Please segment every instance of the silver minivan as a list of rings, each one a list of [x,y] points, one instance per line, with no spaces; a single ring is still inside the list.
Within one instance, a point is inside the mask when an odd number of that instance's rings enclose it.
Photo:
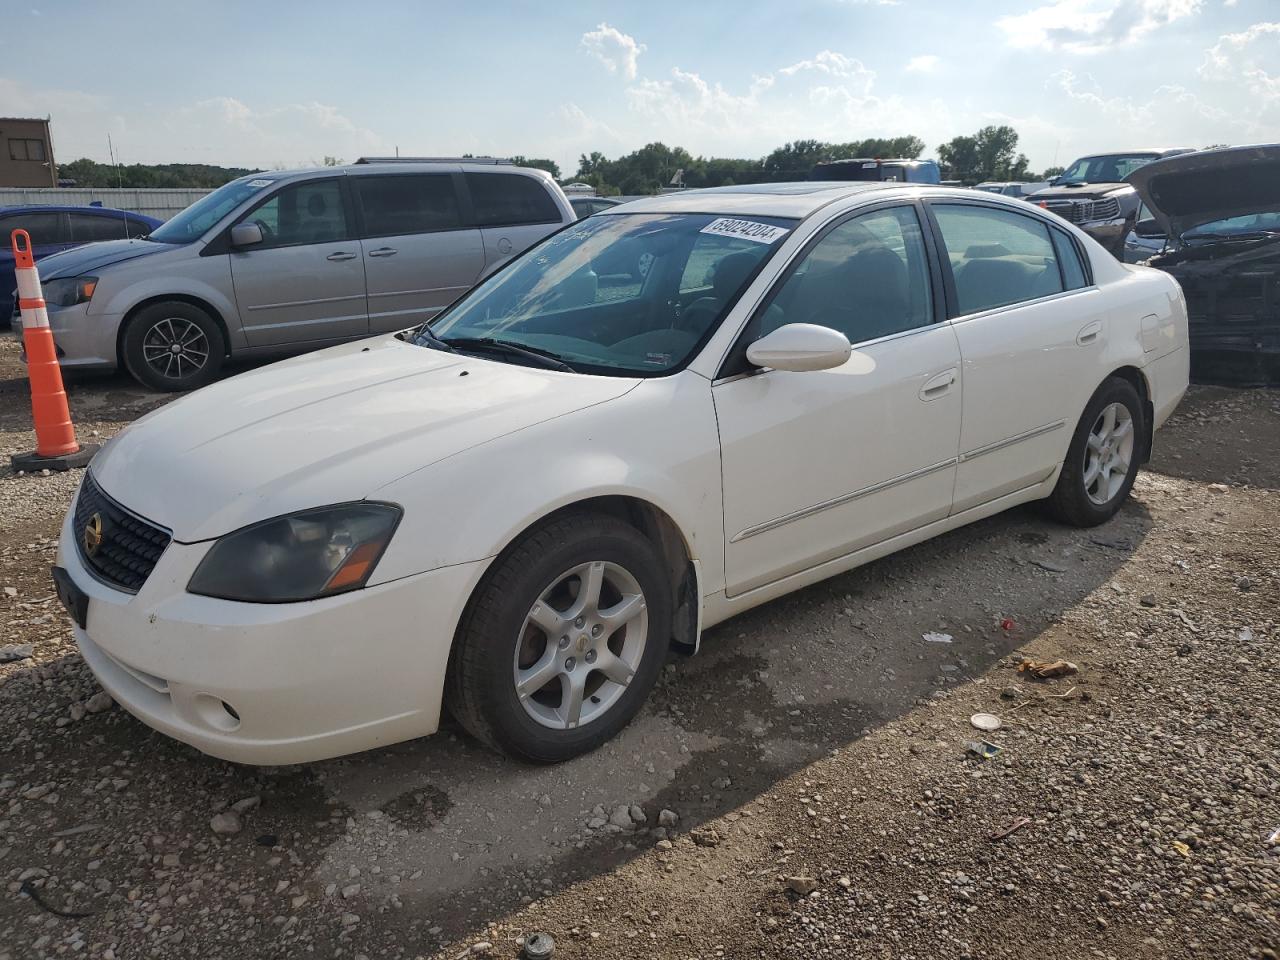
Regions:
[[[142,383],[160,390],[188,390],[212,380],[226,358],[298,353],[361,337],[399,330],[429,320],[482,278],[548,234],[576,219],[564,192],[546,172],[491,160],[410,161],[363,159],[351,165],[296,172],[265,172],[237,179],[207,195],[143,238],[99,243],[47,257],[39,264],[51,325],[61,364],[68,369],[111,369],[122,366]]]

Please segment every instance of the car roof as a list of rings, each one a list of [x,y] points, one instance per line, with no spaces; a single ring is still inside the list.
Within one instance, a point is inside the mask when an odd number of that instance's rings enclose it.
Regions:
[[[604,215],[626,215],[638,213],[701,213],[768,216],[803,218],[836,201],[860,195],[899,190],[920,191],[930,186],[890,181],[800,181],[796,182],[770,183],[688,190],[630,201],[625,205],[626,209]],[[952,191],[962,196],[963,191]]]
[[[156,220],[151,216],[133,211],[82,204],[57,205],[51,204],[31,204],[23,205],[0,206],[0,215],[8,215],[16,213],[53,212],[74,212],[110,215],[127,215],[146,220]]]

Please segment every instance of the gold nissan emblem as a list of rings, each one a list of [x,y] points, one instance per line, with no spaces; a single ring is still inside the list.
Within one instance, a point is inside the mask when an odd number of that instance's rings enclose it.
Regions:
[[[95,555],[103,542],[103,522],[100,513],[94,513],[86,523],[83,530],[83,542],[87,555],[91,557]]]

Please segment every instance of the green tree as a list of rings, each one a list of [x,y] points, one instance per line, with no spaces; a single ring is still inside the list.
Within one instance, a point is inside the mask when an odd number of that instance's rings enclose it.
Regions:
[[[559,180],[561,175],[559,165],[552,160],[541,158],[529,158],[522,155],[518,155],[511,158],[512,162],[517,165],[527,167],[543,170],[549,173],[554,179]]]
[[[78,186],[104,188],[112,187],[143,188],[214,188],[232,180],[259,171],[249,168],[230,168],[201,164],[135,164],[119,166],[99,163],[86,158],[59,165],[59,178],[74,180]]]
[[[1065,167],[1059,166],[1050,166],[1044,170],[1039,179],[1044,180],[1051,180],[1059,176],[1065,171]]]
[[[989,125],[970,136],[959,136],[938,147],[938,154],[946,179],[958,179],[970,184],[988,180],[1022,180],[1028,177],[1028,158],[1016,150],[1019,138],[1013,127]]]

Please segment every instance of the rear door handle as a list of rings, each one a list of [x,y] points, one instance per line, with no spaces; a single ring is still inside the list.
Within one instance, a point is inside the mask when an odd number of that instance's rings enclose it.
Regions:
[[[922,387],[919,394],[920,398],[926,402],[934,400],[947,394],[957,378],[957,372],[955,368],[951,368],[932,377]]]
[[[373,250],[368,253],[368,256],[373,257],[386,257],[395,255],[398,251],[394,248],[384,247]]]
[[[1101,321],[1093,321],[1080,330],[1077,336],[1076,341],[1078,345],[1085,346],[1091,344],[1097,340],[1102,332],[1103,326]]]
[[[355,259],[356,254],[348,252],[335,252],[326,257],[327,260],[335,262],[345,261]]]

